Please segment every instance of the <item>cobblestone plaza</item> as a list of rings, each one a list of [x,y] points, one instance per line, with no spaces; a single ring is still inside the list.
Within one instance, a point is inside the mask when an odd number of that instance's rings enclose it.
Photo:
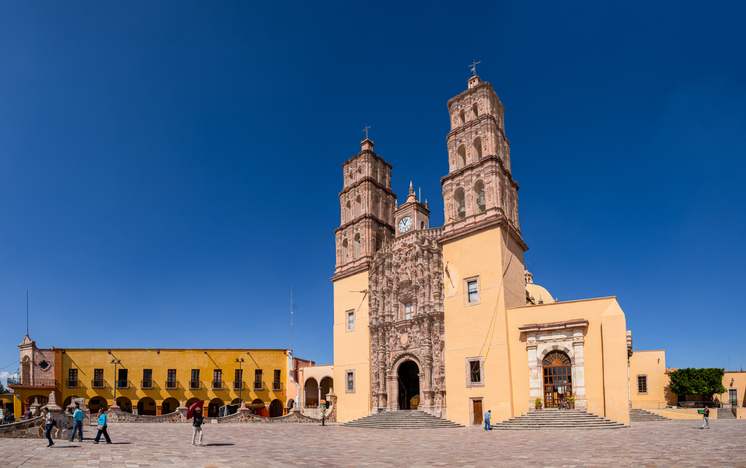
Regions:
[[[306,424],[208,424],[205,428],[204,447],[191,447],[191,426],[186,424],[118,424],[109,426],[113,445],[91,443],[96,428],[86,426],[83,442],[56,441],[55,447],[47,448],[45,439],[0,439],[0,466],[5,467],[236,467],[276,467],[287,466],[310,467],[421,467],[444,466],[478,467],[489,466],[550,466],[554,467],[597,466],[671,466],[746,467],[746,425],[741,421],[712,421],[712,430],[700,430],[697,419],[634,424],[627,429],[587,431],[485,431],[479,428],[395,431],[348,428],[335,425],[326,427]]]

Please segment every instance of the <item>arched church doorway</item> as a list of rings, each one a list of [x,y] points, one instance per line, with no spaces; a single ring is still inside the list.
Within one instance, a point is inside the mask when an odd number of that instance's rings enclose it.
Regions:
[[[419,380],[419,367],[414,361],[404,361],[399,367],[397,372],[399,389],[399,409],[403,410],[418,409],[420,395]]]
[[[572,396],[572,367],[570,359],[565,352],[557,351],[553,351],[546,356],[543,361],[544,393],[544,407],[551,408],[559,407],[563,401]]]

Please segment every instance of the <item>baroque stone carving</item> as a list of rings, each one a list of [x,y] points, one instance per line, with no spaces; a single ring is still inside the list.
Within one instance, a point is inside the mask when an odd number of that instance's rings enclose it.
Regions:
[[[439,229],[418,230],[410,235],[396,239],[377,252],[371,263],[369,279],[370,303],[371,367],[371,386],[374,409],[397,410],[399,389],[397,373],[399,365],[408,360],[414,361],[419,368],[420,409],[435,413],[440,412],[446,406],[445,391],[444,355],[443,276],[442,247],[438,244]],[[405,317],[404,306],[407,302],[412,304],[413,313],[410,318]]]

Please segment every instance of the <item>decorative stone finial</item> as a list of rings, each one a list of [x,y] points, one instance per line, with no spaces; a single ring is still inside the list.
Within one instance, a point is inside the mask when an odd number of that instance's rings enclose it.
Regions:
[[[361,142],[362,151],[363,150],[372,150],[374,145],[374,143],[369,139],[367,138]]]

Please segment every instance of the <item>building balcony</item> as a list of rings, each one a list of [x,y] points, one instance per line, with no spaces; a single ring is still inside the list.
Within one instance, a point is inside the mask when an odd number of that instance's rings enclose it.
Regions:
[[[129,381],[127,380],[117,380],[116,383],[116,388],[119,389],[129,389],[131,386]]]
[[[282,391],[283,389],[283,384],[280,380],[280,382],[273,382],[273,391]]]
[[[96,389],[101,389],[106,387],[106,382],[103,380],[93,380],[91,383],[91,388]]]
[[[7,383],[8,387],[13,388],[37,388],[54,389],[58,386],[56,380],[51,379],[36,379],[32,380],[28,379],[12,379],[8,378]]]
[[[197,390],[201,389],[201,382],[199,381],[190,381],[189,384],[189,389],[192,390]]]
[[[212,389],[215,390],[221,390],[226,388],[224,387],[226,387],[222,381],[213,381],[211,382],[212,386]]]
[[[169,381],[167,380],[165,384],[166,389],[169,390],[175,390],[179,388],[179,386],[178,381],[172,380],[174,381]]]
[[[66,388],[79,388],[80,386],[80,381],[78,380],[67,380],[66,383]]]
[[[256,390],[264,390],[265,388],[264,383],[260,381],[254,381],[253,384],[253,389]]]
[[[244,382],[242,381],[234,381],[233,384],[233,389],[236,390],[243,389],[244,387]]]
[[[153,389],[154,387],[154,381],[152,380],[144,380],[142,381],[141,382],[141,389]]]

